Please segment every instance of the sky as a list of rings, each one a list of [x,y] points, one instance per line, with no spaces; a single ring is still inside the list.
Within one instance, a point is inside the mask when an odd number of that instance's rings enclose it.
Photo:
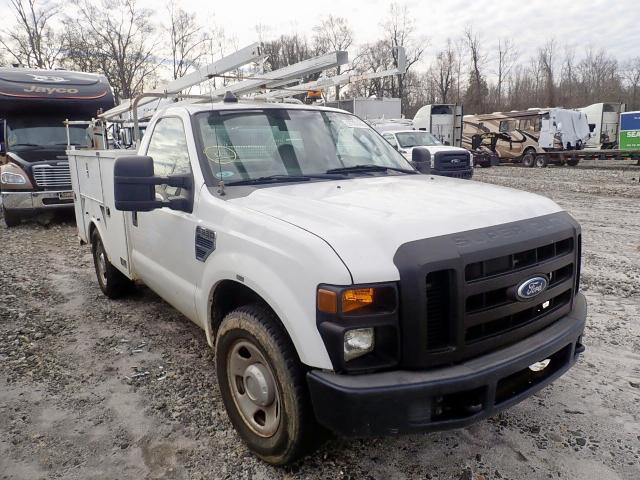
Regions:
[[[423,66],[427,66],[435,54],[446,42],[447,38],[455,38],[462,34],[466,26],[471,25],[489,49],[501,38],[510,38],[516,41],[520,55],[527,58],[549,39],[554,38],[561,52],[565,46],[575,47],[578,57],[587,45],[598,50],[602,48],[622,61],[640,54],[640,0],[460,0],[399,0],[399,4],[406,4],[416,23],[417,32],[427,45]],[[347,18],[353,28],[356,44],[373,41],[381,36],[381,25],[388,13],[390,2],[378,0],[324,0],[317,2],[293,0],[250,1],[241,0],[226,1],[174,0],[187,11],[197,12],[200,21],[212,21],[224,27],[226,33],[235,36],[240,47],[257,40],[256,24],[267,25],[266,39],[286,33],[312,34],[312,28],[324,16],[331,14]],[[152,8],[161,22],[164,15],[163,0],[138,0],[141,4]],[[0,0],[0,30],[10,14],[9,0]],[[63,2],[64,8],[73,9],[73,2]]]
[[[495,43],[499,37],[515,39],[521,53],[527,58],[549,39],[554,37],[560,48],[573,45],[578,51],[589,45],[597,49],[603,48],[621,60],[640,55],[640,0],[455,0],[410,0],[397,2],[406,5],[416,21],[417,32],[428,41],[427,57],[432,56],[446,43],[446,39],[459,36],[471,24],[488,46]],[[346,17],[352,26],[357,43],[373,41],[380,36],[380,25],[388,13],[390,2],[377,0],[327,0],[312,2],[296,0],[262,1],[218,1],[213,4],[215,20],[238,37],[241,46],[257,39],[254,26],[258,23],[270,26],[270,34],[274,36],[290,32],[309,33],[321,17],[330,14]],[[201,11],[202,0],[181,0],[183,8],[193,11]]]

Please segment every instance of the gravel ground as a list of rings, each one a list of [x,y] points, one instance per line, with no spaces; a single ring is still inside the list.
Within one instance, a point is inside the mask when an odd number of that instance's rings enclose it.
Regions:
[[[224,478],[438,479],[557,478],[640,479],[640,192],[639,169],[563,168],[532,169],[500,167],[477,171],[476,179],[540,193],[557,201],[582,223],[585,253],[582,284],[590,305],[585,356],[569,373],[538,394],[502,414],[465,429],[447,432],[352,441],[333,439],[299,464],[286,468],[272,468],[253,457],[242,444],[227,419],[217,391],[212,354],[201,331],[143,286],[127,299],[112,302],[102,295],[96,283],[89,248],[78,246],[72,219],[28,223],[9,231],[1,224],[0,228],[0,479],[174,478],[185,479]]]

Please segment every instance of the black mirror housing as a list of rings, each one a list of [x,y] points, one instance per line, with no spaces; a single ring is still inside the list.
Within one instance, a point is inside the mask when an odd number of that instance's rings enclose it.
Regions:
[[[427,148],[423,147],[414,147],[412,151],[412,164],[420,173],[425,174],[430,174],[431,170],[431,153]]]
[[[152,157],[146,156],[123,156],[116,159],[114,166],[114,190],[115,206],[117,210],[126,211],[150,211],[161,206],[162,202],[155,200],[155,184],[150,180],[154,179],[154,169]]]
[[[193,197],[172,199],[168,201],[156,201],[155,185],[164,185],[191,190],[193,182],[190,175],[154,176],[154,168],[152,156],[124,156],[116,159],[114,166],[114,192],[115,206],[117,210],[143,212],[165,207],[177,210],[191,212]]]

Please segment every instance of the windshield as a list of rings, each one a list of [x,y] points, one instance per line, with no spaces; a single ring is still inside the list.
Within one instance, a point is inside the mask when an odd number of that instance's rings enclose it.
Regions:
[[[322,175],[333,169],[341,169],[345,167],[366,165],[413,170],[406,160],[400,155],[376,132],[360,119],[352,115],[317,110],[270,109],[202,112],[196,118],[204,154],[214,177],[230,182],[255,179],[268,176]],[[384,169],[366,174],[385,174]]]
[[[438,140],[431,134],[427,132],[419,131],[413,132],[404,132],[396,133],[396,137],[398,142],[401,147],[405,148],[409,148],[419,146],[432,146],[441,145],[441,142]]]
[[[37,118],[22,118],[12,119],[7,122],[7,143],[9,148],[50,147],[58,146],[63,149],[67,144],[67,135],[66,128],[63,123],[64,119],[56,118],[39,117]],[[86,126],[78,125],[70,125],[69,132],[71,145],[89,146],[89,136],[87,132]]]

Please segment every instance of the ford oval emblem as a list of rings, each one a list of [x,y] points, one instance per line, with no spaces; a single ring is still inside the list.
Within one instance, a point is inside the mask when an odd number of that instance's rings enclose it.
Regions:
[[[537,276],[526,280],[520,284],[517,288],[516,293],[519,300],[528,300],[533,298],[537,296],[546,290],[548,286],[548,281],[546,277],[542,276]]]

